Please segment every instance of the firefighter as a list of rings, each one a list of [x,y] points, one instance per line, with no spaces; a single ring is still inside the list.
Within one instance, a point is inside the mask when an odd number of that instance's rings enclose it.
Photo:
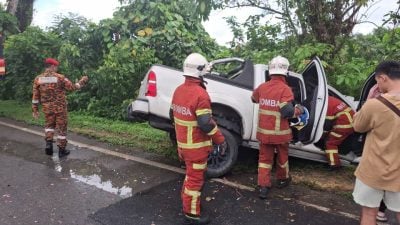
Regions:
[[[339,150],[338,146],[349,136],[354,133],[353,124],[353,118],[354,112],[347,104],[336,98],[332,96],[328,96],[328,106],[324,128],[324,133],[323,140],[325,143],[324,149],[326,154],[330,169],[333,170],[339,169],[341,165],[339,155]]]
[[[200,209],[200,200],[201,192],[204,182],[204,174],[207,168],[207,162],[208,156],[213,148],[213,143],[217,145],[220,150],[219,154],[223,155],[227,146],[225,139],[212,117],[211,104],[210,98],[205,88],[202,76],[206,73],[208,65],[207,59],[198,53],[191,53],[185,60],[183,66],[183,75],[186,77],[184,83],[177,88],[173,95],[170,114],[174,123],[176,135],[178,152],[179,158],[185,162],[186,170],[186,174],[181,193],[184,216],[184,224],[208,224],[210,221],[209,217],[201,214]]]
[[[269,68],[270,81],[263,83],[255,89],[252,95],[252,101],[259,104],[257,136],[260,145],[259,154],[258,173],[259,197],[265,200],[271,186],[270,174],[273,164],[274,154],[277,153],[277,162],[276,169],[277,187],[282,188],[286,186],[290,183],[291,179],[289,175],[288,152],[289,143],[292,139],[292,132],[289,123],[289,119],[296,117],[300,117],[305,112],[304,107],[298,104],[293,104],[294,98],[293,93],[286,80],[288,73],[289,61],[285,58],[281,56],[277,56],[270,61]]]
[[[83,76],[78,82],[74,84],[63,75],[57,73],[59,63],[56,59],[48,58],[45,61],[45,71],[36,77],[33,84],[32,109],[34,118],[39,119],[39,113],[38,108],[40,103],[42,106],[42,110],[45,116],[45,139],[46,143],[45,152],[48,156],[53,154],[53,138],[55,129],[57,129],[57,143],[59,150],[58,154],[60,158],[67,155],[71,152],[66,149],[67,141],[66,137],[67,133],[67,110],[66,91],[72,91],[77,90],[85,86],[88,80],[88,76]]]

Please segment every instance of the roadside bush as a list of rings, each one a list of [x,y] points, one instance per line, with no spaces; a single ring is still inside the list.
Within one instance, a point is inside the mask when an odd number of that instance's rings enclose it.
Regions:
[[[29,27],[26,31],[17,35],[13,35],[8,38],[5,43],[5,56],[7,64],[7,71],[6,80],[0,82],[0,99],[14,99],[22,101],[30,100],[31,98],[33,80],[37,75],[43,71],[43,62],[46,57],[57,57],[60,46],[60,40],[53,34],[42,31],[39,27]]]

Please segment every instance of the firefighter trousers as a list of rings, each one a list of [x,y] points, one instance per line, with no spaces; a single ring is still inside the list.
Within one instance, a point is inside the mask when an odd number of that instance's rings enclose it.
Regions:
[[[339,154],[339,150],[338,146],[350,135],[354,132],[353,128],[335,128],[329,132],[326,141],[325,146],[325,150],[326,156],[330,166],[341,166]]]
[[[289,178],[288,150],[289,145],[288,143],[280,144],[264,144],[260,143],[259,157],[258,170],[258,185],[262,187],[271,187],[271,172],[273,164],[275,152],[275,150],[277,154],[276,175],[276,179],[281,180]]]
[[[51,112],[45,113],[45,140],[48,141],[53,141],[55,130],[57,130],[57,143],[58,147],[63,148],[65,149],[67,142],[66,135],[67,137],[67,113],[68,112],[64,111],[59,113],[55,113]]]
[[[200,201],[201,191],[205,181],[204,174],[206,170],[207,166],[207,158],[203,161],[199,161],[195,162],[189,161],[185,161],[186,169],[186,174],[181,193],[182,202],[183,206],[183,213],[188,214],[195,216],[200,216]]]

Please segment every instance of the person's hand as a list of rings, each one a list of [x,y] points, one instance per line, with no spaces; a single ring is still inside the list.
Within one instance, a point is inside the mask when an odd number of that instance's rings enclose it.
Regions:
[[[33,112],[32,114],[33,118],[37,120],[38,118],[39,120],[39,112],[35,111],[37,112]]]
[[[88,81],[89,80],[88,76],[84,75],[86,76],[84,76],[80,79],[79,83],[85,85]]]
[[[218,145],[217,148],[218,151],[220,155],[223,155],[221,156],[225,155],[226,150],[228,146],[227,145],[226,141],[224,141],[224,142]]]

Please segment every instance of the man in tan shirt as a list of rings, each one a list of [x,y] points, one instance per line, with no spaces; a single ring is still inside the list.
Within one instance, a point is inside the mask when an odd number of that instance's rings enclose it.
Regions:
[[[367,132],[366,141],[364,145],[363,155],[359,165],[355,173],[356,177],[356,181],[353,196],[355,201],[362,206],[361,225],[376,225],[375,219],[382,198],[388,209],[396,212],[397,218],[400,224],[400,128],[400,117],[387,106],[376,99],[369,99],[363,106],[354,116],[354,130],[357,132]],[[400,109],[400,63],[396,61],[384,61],[377,66],[375,70],[375,77],[380,91],[383,97]]]

